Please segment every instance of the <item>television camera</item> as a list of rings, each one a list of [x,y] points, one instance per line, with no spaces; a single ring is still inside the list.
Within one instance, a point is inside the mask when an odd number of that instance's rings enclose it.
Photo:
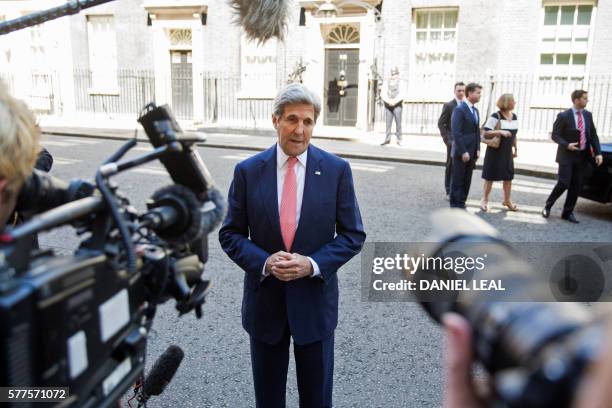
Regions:
[[[58,402],[58,406],[107,407],[115,404],[132,384],[139,383],[137,388],[139,404],[155,393],[157,379],[143,381],[146,345],[157,306],[173,298],[180,316],[193,311],[198,319],[211,281],[201,279],[208,253],[206,235],[216,227],[223,216],[225,204],[201,158],[194,147],[199,138],[182,132],[168,107],[148,104],[139,119],[154,149],[139,157],[121,160],[137,142],[131,139],[97,169],[94,183],[78,181],[67,184],[35,172],[23,188],[19,199],[34,210],[52,202],[53,208],[0,235],[0,382],[1,386],[37,387],[69,387],[67,398]],[[163,163],[174,183],[155,192],[147,203],[147,210],[142,212],[135,209],[112,178],[117,174],[158,159]],[[71,224],[82,239],[77,249],[70,255],[59,256],[51,250],[33,251],[28,248],[30,235]],[[179,352],[169,348],[169,365]],[[154,374],[163,379],[164,372]]]

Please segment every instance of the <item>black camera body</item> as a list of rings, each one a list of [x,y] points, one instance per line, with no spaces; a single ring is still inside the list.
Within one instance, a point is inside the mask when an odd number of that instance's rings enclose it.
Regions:
[[[25,387],[69,387],[69,396],[57,406],[104,407],[113,405],[143,375],[147,337],[158,305],[174,297],[180,315],[194,311],[198,319],[211,282],[201,279],[207,255],[206,236],[222,218],[224,205],[201,158],[193,146],[197,138],[183,134],[168,108],[150,104],[139,119],[155,148],[152,152],[131,160],[118,161],[137,141],[129,141],[97,170],[95,188],[81,188],[85,183],[79,183],[81,194],[50,194],[44,191],[23,192],[31,202],[37,197],[64,196],[74,200],[38,215],[28,222],[0,236],[0,384],[4,386]],[[137,212],[109,178],[120,172],[160,158],[176,184],[166,187],[154,194],[143,213]],[[28,248],[30,235],[66,224],[72,224],[84,238],[75,253],[59,257],[50,250],[33,252]],[[37,182],[25,186],[48,186],[51,190],[55,184]]]

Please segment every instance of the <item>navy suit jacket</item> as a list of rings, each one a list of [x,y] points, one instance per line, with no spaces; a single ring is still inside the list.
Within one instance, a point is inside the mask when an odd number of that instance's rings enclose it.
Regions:
[[[580,157],[580,151],[571,151],[567,149],[568,142],[564,137],[571,131],[575,132],[578,127],[572,110],[571,108],[558,114],[553,126],[552,137],[553,141],[558,144],[556,159],[556,163],[563,163],[570,162]],[[596,156],[602,153],[597,133],[593,120],[591,112],[583,109],[583,117],[585,126],[586,146],[586,150],[589,151],[591,146]]]
[[[308,150],[302,206],[292,251],[311,258],[319,265],[321,277],[307,277],[288,282],[280,281],[271,275],[262,280],[262,273],[265,262],[270,255],[281,250],[285,250],[281,235],[277,193],[276,145],[270,148],[238,164],[235,168],[233,180],[229,191],[227,216],[219,232],[219,238],[222,248],[233,261],[245,271],[242,307],[242,323],[245,330],[256,340],[270,344],[279,343],[288,322],[294,341],[298,344],[307,344],[325,339],[331,335],[337,324],[338,312],[338,289],[337,270],[361,250],[366,237],[354,189],[351,170],[348,162],[311,145]]]
[[[476,152],[480,150],[480,126],[476,121],[468,105],[464,101],[453,111],[451,119],[452,145],[451,155],[454,157],[459,157],[466,152],[470,154],[471,159],[475,159]]]

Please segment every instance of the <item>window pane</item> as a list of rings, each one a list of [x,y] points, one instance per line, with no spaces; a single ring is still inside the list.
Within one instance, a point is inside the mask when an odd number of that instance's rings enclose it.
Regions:
[[[441,32],[439,31],[434,31],[430,32],[430,40],[433,41],[439,41],[441,38]]]
[[[544,24],[547,25],[556,25],[557,23],[558,10],[558,6],[551,6],[553,7],[548,6],[550,7],[545,7],[545,19]]]
[[[575,6],[562,6],[561,9],[561,19],[560,24],[563,25],[573,25],[574,23],[574,18]]]
[[[573,54],[572,57],[572,64],[575,65],[585,65],[586,63],[586,58],[587,54]]]
[[[557,65],[569,65],[570,58],[570,54],[557,54],[556,57],[556,61]]]
[[[416,38],[417,42],[421,43],[426,41],[427,35],[427,33],[425,32],[417,32],[416,34]]]
[[[445,31],[444,34],[444,39],[445,41],[449,41],[454,40],[455,36],[455,32],[453,31]]]
[[[456,28],[457,22],[457,11],[449,11],[445,12],[445,17],[444,24],[445,28]]]
[[[427,28],[427,22],[428,14],[425,12],[417,12],[416,17],[417,24],[417,28]]]
[[[430,28],[442,28],[443,14],[442,12],[431,12],[430,23]]]
[[[578,11],[577,24],[580,25],[589,25],[590,23],[591,18],[592,6],[587,5],[583,5],[578,7]]]
[[[552,65],[553,63],[553,54],[541,54],[540,64],[547,65]]]

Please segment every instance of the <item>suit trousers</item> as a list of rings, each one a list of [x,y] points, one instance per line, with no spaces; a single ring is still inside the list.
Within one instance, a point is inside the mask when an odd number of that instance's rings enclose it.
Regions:
[[[305,345],[294,344],[294,349],[300,408],[332,408],[333,365],[334,333],[330,337],[324,340]],[[256,402],[257,408],[284,408],[286,404],[286,387],[289,358],[290,332],[288,325],[279,343],[272,345],[258,341],[251,337],[250,340],[251,356]]]
[[[472,175],[475,166],[476,158],[472,156],[468,162],[463,162],[461,156],[456,157],[452,157],[451,183],[450,204],[450,208],[465,208],[465,203],[470,190]]]
[[[391,129],[393,121],[395,118],[396,132],[396,136],[398,141],[402,140],[401,126],[402,116],[402,103],[400,103],[394,107],[390,107],[385,104],[386,118],[386,134],[385,143],[389,143],[391,139]]]
[[[567,216],[573,212],[579,194],[581,190],[584,176],[588,163],[588,161],[584,154],[582,154],[573,160],[559,164],[558,169],[558,180],[546,202],[546,208],[550,209],[558,198],[567,190],[567,194],[562,213],[563,216]]]
[[[447,155],[446,154],[445,175],[444,183],[445,187],[445,191],[447,195],[450,195],[451,189],[451,184],[452,162],[452,155],[451,157],[452,142],[445,138],[444,140],[446,145],[446,149]]]

